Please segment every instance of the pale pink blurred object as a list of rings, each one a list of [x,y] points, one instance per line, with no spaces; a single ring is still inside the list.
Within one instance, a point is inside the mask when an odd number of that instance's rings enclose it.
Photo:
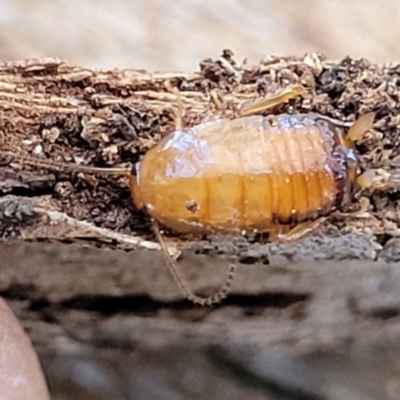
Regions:
[[[14,315],[5,301],[0,298],[0,399],[9,400],[48,400],[49,396],[45,381],[38,359],[30,341],[19,322]]]

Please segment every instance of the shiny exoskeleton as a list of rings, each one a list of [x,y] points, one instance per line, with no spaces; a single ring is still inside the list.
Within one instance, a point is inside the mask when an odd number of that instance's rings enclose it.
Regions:
[[[130,181],[133,199],[138,208],[145,208],[150,215],[167,227],[177,232],[216,231],[229,232],[238,229],[242,231],[255,230],[263,232],[270,230],[281,224],[288,224],[315,219],[350,202],[357,166],[351,142],[346,139],[344,130],[322,116],[315,114],[284,114],[271,117],[255,116],[217,120],[172,133],[150,150],[136,167]]]
[[[269,108],[298,96],[303,90],[289,89],[254,104],[243,111],[241,117],[234,119],[220,119],[183,129],[179,113],[177,119],[176,130],[147,152],[142,159],[132,170],[124,168],[100,168],[54,162],[3,152],[25,164],[56,169],[66,169],[98,174],[124,175],[128,177],[133,201],[138,208],[143,209],[152,217],[154,232],[160,244],[171,272],[186,297],[197,304],[208,305],[221,301],[227,294],[232,284],[236,263],[231,264],[225,284],[213,295],[206,297],[197,296],[191,292],[168,252],[157,223],[161,224],[177,232],[209,232],[220,231],[230,233],[249,231],[267,232],[274,238],[283,232],[285,239],[296,239],[311,230],[308,224],[351,202],[355,182],[368,186],[371,179],[364,173],[359,180],[357,160],[353,151],[353,142],[362,137],[373,125],[374,113],[363,114],[347,131],[337,122],[318,114],[284,114],[273,116],[245,116]]]

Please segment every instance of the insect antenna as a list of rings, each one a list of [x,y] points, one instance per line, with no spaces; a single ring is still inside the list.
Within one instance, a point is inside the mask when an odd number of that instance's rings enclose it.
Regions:
[[[168,252],[164,239],[162,237],[157,221],[152,220],[152,227],[155,235],[161,247],[164,258],[169,269],[180,289],[187,299],[198,305],[205,306],[210,306],[219,303],[222,299],[226,298],[231,288],[232,282],[233,282],[237,266],[235,261],[229,264],[228,275],[224,284],[216,293],[208,297],[203,297],[195,294],[190,290],[186,281],[178,269],[175,261]]]
[[[106,168],[87,166],[77,164],[69,163],[58,162],[49,160],[44,160],[39,158],[23,155],[18,154],[6,151],[5,151],[0,153],[15,160],[22,164],[31,166],[39,168],[46,168],[51,170],[60,171],[68,171],[88,173],[101,175],[105,175],[130,176],[132,170],[128,168]]]

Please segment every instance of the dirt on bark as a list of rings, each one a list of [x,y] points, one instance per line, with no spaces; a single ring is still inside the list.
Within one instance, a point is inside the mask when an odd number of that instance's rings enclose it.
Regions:
[[[0,294],[7,299],[31,336],[45,370],[54,399],[111,399],[242,398],[246,395],[256,399],[396,399],[400,390],[398,353],[400,333],[398,168],[399,152],[399,64],[379,65],[349,58],[334,63],[317,54],[284,58],[269,57],[259,65],[238,65],[228,50],[219,57],[202,61],[198,71],[188,74],[155,74],[130,70],[95,71],[50,58],[0,64],[0,237]],[[283,112],[315,112],[350,124],[361,114],[376,112],[374,128],[357,144],[356,151],[362,170],[374,169],[383,177],[391,176],[390,185],[358,192],[348,210],[336,211],[316,234],[294,244],[268,243],[262,236],[244,240],[238,252],[239,267],[231,295],[222,304],[211,308],[197,307],[186,301],[169,275],[152,234],[147,216],[133,207],[125,180],[25,165],[10,154],[34,156],[39,159],[104,167],[131,167],[147,150],[174,129],[177,103],[170,86],[180,90],[184,108],[184,126],[190,126],[212,118],[238,116],[241,105],[287,87],[302,86],[306,94],[271,111],[275,114]],[[179,265],[196,293],[209,294],[223,283],[227,260],[223,255],[224,239],[183,237],[165,232],[169,245],[183,252]]]

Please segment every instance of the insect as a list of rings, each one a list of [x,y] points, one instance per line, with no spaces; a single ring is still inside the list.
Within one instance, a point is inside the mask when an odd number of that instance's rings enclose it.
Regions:
[[[39,166],[62,167],[84,172],[124,175],[128,177],[133,201],[138,209],[144,209],[153,220],[153,228],[174,277],[188,299],[203,306],[218,302],[225,297],[230,288],[235,270],[235,263],[230,266],[227,280],[217,293],[205,298],[196,295],[191,292],[177,269],[174,261],[169,255],[159,229],[159,224],[178,233],[200,233],[217,231],[227,233],[248,231],[268,232],[272,238],[296,239],[312,229],[315,224],[333,210],[347,205],[351,202],[358,174],[358,166],[352,144],[373,126],[374,113],[369,113],[359,118],[347,131],[336,121],[315,113],[301,114],[284,114],[265,117],[250,114],[265,110],[299,95],[299,90],[290,89],[244,108],[241,117],[234,119],[219,119],[183,129],[179,111],[175,130],[147,152],[133,169],[84,167],[72,164],[60,164],[13,155],[23,163]]]

